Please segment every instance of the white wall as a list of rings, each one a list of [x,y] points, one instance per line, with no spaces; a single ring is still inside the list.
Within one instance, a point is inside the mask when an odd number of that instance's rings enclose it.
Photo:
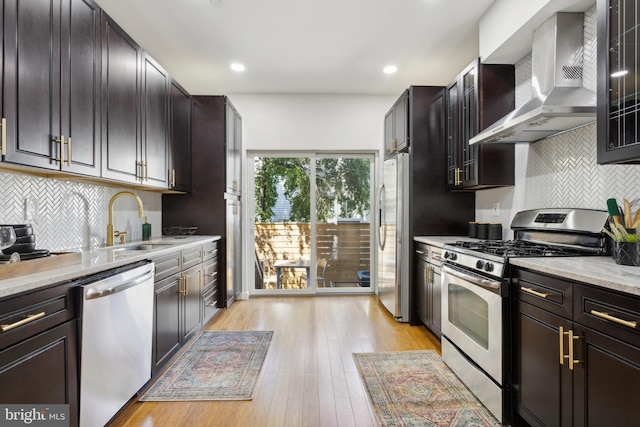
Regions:
[[[307,150],[338,151],[355,150],[382,151],[384,129],[384,116],[398,97],[386,96],[306,94],[257,94],[253,95],[237,94],[228,96],[243,118],[243,151],[252,150]]]

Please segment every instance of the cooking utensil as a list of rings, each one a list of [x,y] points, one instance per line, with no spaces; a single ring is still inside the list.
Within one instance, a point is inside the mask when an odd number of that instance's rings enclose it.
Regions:
[[[609,216],[611,217],[616,225],[620,225],[620,217],[619,219],[620,214],[616,199],[614,198],[609,198],[611,199],[607,199],[607,207]]]
[[[632,218],[631,205],[627,199],[623,197],[624,209],[624,222],[625,228],[631,228],[633,222]]]

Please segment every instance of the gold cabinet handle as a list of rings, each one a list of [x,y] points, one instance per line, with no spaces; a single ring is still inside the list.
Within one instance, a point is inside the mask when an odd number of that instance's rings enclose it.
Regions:
[[[72,145],[71,137],[68,137],[67,140],[67,159],[66,161],[68,166],[71,166],[72,150],[72,148],[71,143]]]
[[[233,188],[234,192],[238,192],[239,190],[239,181],[237,180],[233,180]]]
[[[176,174],[175,169],[172,169],[171,172],[171,186],[174,187],[176,186]]]
[[[569,369],[572,370],[574,369],[574,365],[579,363],[579,360],[575,360],[574,357],[574,340],[580,339],[579,338],[579,336],[577,336],[573,335],[573,331],[569,329],[568,333],[569,343],[569,352],[568,357],[569,365]]]
[[[41,318],[45,316],[45,312],[41,312],[33,315],[28,315],[23,319],[8,325],[0,325],[0,331],[2,332],[6,332],[10,330],[26,324]]]
[[[61,165],[64,161],[63,156],[63,147],[65,144],[65,140],[64,135],[60,135],[59,139],[55,139],[52,141],[58,144],[59,144],[59,154],[58,158],[54,158],[53,160],[61,163]]]
[[[572,330],[565,332],[561,325],[559,328],[559,347],[560,365],[564,365],[564,360],[567,359],[568,360],[569,370],[574,370],[574,365],[580,363],[580,361],[574,359],[574,341],[579,339],[580,337],[573,334]],[[564,356],[564,335],[568,336],[568,354]]]
[[[625,320],[612,316],[607,313],[594,310],[591,310],[591,314],[593,315],[612,322],[635,329],[637,328],[637,322],[635,321],[631,321]]]
[[[521,290],[532,295],[545,299],[548,298],[549,294],[547,293],[542,293],[535,290],[531,288],[525,287],[521,287]]]
[[[148,164],[145,160],[145,162],[143,162],[144,172],[144,180],[147,181],[148,181]]]
[[[216,277],[218,273],[217,272],[214,272],[207,274],[211,277]]]
[[[390,142],[390,152],[395,152],[396,150],[397,145],[397,141],[394,137]]]
[[[0,121],[1,130],[0,145],[0,154],[3,156],[7,155],[6,154],[6,118],[2,117]]]
[[[559,328],[559,362],[561,366],[562,364],[563,366],[565,357],[564,352],[564,335],[569,333],[563,331],[565,330],[563,328],[561,325]]]
[[[462,170],[461,168],[456,168],[455,170],[454,185],[457,186],[458,186],[462,184],[462,180],[460,177]]]
[[[426,253],[424,251],[420,250],[416,250],[417,253],[421,255],[425,255]]]

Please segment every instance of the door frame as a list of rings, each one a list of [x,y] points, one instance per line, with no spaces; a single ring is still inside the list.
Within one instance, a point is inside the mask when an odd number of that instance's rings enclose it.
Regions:
[[[246,226],[244,259],[247,259],[245,274],[246,280],[243,281],[243,294],[247,296],[293,296],[364,294],[372,294],[377,293],[375,266],[377,262],[377,234],[376,234],[378,203],[375,196],[379,179],[378,172],[379,153],[375,151],[339,151],[333,150],[327,151],[315,150],[311,151],[265,150],[247,150],[245,159],[246,165],[246,200],[244,201]],[[254,264],[255,232],[255,180],[254,161],[255,157],[302,157],[310,159],[310,181],[315,187],[316,177],[316,159],[341,157],[354,158],[367,158],[370,162],[370,213],[369,232],[371,284],[369,288],[350,287],[340,288],[318,288],[316,279],[317,273],[314,267],[316,260],[316,192],[311,190],[310,205],[311,255],[312,267],[310,271],[310,288],[297,290],[285,289],[272,290],[268,289],[255,289],[255,268]]]

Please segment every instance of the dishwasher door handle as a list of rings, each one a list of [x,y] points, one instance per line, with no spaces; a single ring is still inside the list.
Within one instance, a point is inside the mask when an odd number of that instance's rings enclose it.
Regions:
[[[153,278],[153,272],[151,271],[130,279],[124,282],[118,280],[119,283],[114,284],[113,286],[107,287],[100,286],[95,284],[86,286],[85,291],[85,300],[89,300],[104,297],[121,292],[138,285]]]

